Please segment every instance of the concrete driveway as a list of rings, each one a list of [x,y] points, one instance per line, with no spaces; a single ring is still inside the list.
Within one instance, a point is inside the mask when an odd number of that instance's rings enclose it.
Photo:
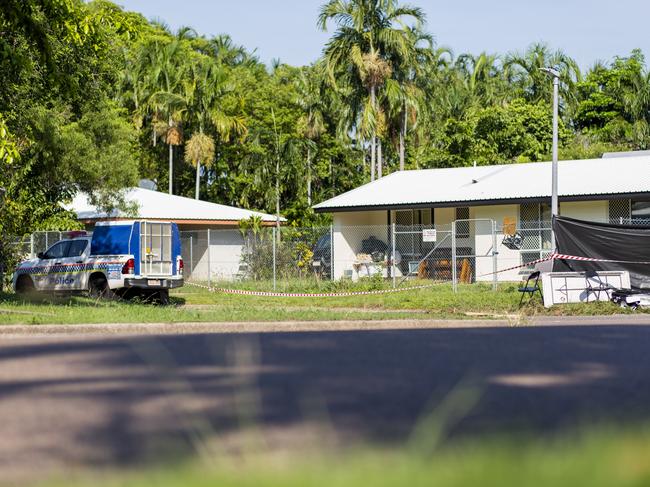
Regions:
[[[371,442],[400,446],[417,432],[420,437],[443,440],[494,433],[552,433],[590,421],[624,422],[648,419],[650,397],[650,320],[638,319],[633,322],[613,320],[593,327],[584,319],[572,324],[521,327],[487,326],[467,328],[249,333],[186,332],[174,334],[134,334],[24,335],[0,335],[0,472],[2,479],[21,479],[77,469],[148,465],[196,454],[212,458],[225,452],[292,451]]]

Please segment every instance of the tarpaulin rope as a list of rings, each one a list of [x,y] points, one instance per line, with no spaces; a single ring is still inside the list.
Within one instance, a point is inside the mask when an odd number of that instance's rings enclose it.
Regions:
[[[633,261],[625,260],[607,259],[595,258],[556,253],[552,253],[547,256],[528,263],[499,270],[495,272],[488,273],[480,275],[479,277],[487,276],[521,268],[529,267],[533,265],[551,260],[572,260],[577,261],[600,262],[627,264],[650,265],[650,261]]]

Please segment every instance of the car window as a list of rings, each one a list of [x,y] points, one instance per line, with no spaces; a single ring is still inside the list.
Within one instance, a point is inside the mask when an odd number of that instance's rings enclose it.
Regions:
[[[71,240],[69,248],[67,254],[68,257],[74,257],[81,256],[86,248],[88,244],[88,240]]]
[[[46,251],[44,257],[46,259],[55,259],[62,258],[66,257],[67,253],[70,243],[70,241],[60,241],[55,244]]]

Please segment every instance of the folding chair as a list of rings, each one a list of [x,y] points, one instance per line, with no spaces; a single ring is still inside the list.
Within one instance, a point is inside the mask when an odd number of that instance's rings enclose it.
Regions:
[[[522,293],[519,305],[521,308],[523,300],[527,293],[529,296],[529,303],[534,297],[534,295],[537,291],[539,294],[541,299],[543,300],[542,290],[539,283],[541,275],[541,271],[535,271],[529,275],[524,286],[519,288],[518,291]],[[531,281],[533,282],[531,286]]]
[[[611,285],[607,282],[603,282],[597,272],[592,270],[585,271],[586,290],[586,301],[589,302],[589,296],[593,294],[598,302],[603,291],[607,296],[610,300],[612,291],[616,290],[616,287]]]

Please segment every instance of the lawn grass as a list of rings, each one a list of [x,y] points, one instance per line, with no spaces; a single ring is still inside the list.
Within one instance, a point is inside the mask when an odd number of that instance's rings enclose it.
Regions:
[[[288,458],[276,457],[271,453],[261,457],[243,457],[223,459],[210,466],[203,464],[172,466],[165,469],[131,473],[112,474],[99,478],[43,484],[49,486],[139,487],[154,485],[160,487],[297,487],[326,486],[349,487],[365,486],[384,487],[420,487],[441,486],[470,487],[483,486],[516,487],[576,487],[580,486],[601,487],[629,487],[650,485],[650,430],[646,427],[632,431],[600,430],[592,431],[581,437],[538,440],[479,440],[431,450],[414,448],[409,446],[390,450],[364,449],[317,455],[293,454]]]
[[[211,291],[201,287],[188,284],[172,292],[172,306],[158,306],[144,303],[99,301],[82,296],[64,297],[45,296],[29,301],[13,294],[0,294],[0,324],[126,323],[281,321],[415,319],[509,319],[538,315],[599,315],[631,312],[606,302],[564,305],[545,310],[538,298],[521,308],[518,306],[520,295],[515,284],[502,284],[495,293],[488,284],[459,285],[457,294],[453,292],[450,284],[439,284],[423,289],[413,289],[394,293],[375,295],[324,297],[276,297],[235,295]],[[320,289],[309,287],[301,289],[295,281],[278,283],[278,290],[331,292],[390,288],[390,283],[378,282],[363,282],[353,286],[348,283],[342,285],[332,284]],[[239,288],[256,290],[272,288],[269,282],[239,283]],[[418,286],[416,281],[406,286]]]

